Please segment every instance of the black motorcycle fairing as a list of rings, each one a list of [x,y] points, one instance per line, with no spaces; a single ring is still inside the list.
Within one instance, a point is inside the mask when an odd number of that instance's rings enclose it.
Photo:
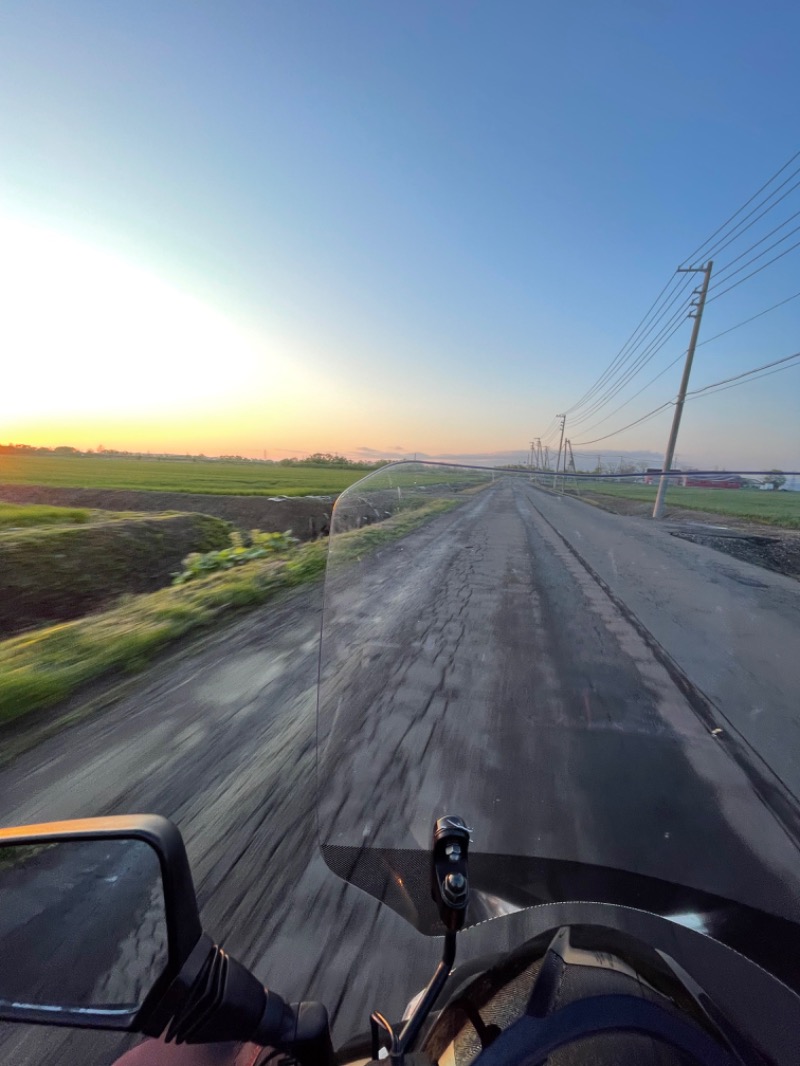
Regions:
[[[706,1066],[729,1066],[766,1061],[721,1014],[712,1021],[698,997],[664,956],[620,931],[592,926],[573,926],[543,933],[453,993],[426,1037],[423,1048],[429,1059],[468,1066],[477,1061],[486,1066],[519,1066],[523,1063],[561,1062],[557,1049],[578,1044],[594,1065],[652,1063],[654,1042],[659,1044],[659,1064],[697,1063]],[[583,1062],[576,1046],[568,1061]]]
[[[499,952],[511,961],[518,946],[538,941],[540,947],[552,938],[554,930],[565,925],[602,927],[606,933],[625,934],[647,948],[667,957],[672,970],[692,975],[684,984],[695,981],[722,1016],[733,1019],[747,1040],[762,1049],[768,1060],[777,1063],[794,1063],[797,1059],[797,1034],[800,1030],[800,998],[791,989],[741,954],[726,947],[707,935],[640,910],[597,903],[573,902],[533,907],[477,925],[459,935],[459,957],[464,961]],[[451,980],[458,980],[457,969]]]
[[[491,918],[499,900],[510,909],[522,909],[564,901],[585,901],[639,909],[680,924],[687,915],[708,936],[745,955],[800,993],[800,926],[789,920],[695,889],[631,872],[556,859],[474,852],[470,860],[471,896],[467,923],[476,924]],[[429,856],[415,849],[353,848],[321,844],[321,853],[328,867],[340,877],[378,899],[430,936],[442,935],[441,923],[430,893]]]

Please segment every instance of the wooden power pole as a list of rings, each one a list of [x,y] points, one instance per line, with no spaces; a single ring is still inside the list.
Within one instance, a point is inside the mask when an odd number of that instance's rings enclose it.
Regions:
[[[652,517],[657,520],[663,517],[666,490],[675,449],[696,346],[711,275],[713,261],[709,260],[705,268],[678,268],[680,272],[703,272],[704,276],[697,302],[692,304],[697,308],[692,315],[694,323],[678,395],[675,405],[675,410]]]
[[[557,482],[563,448],[564,436],[565,432],[566,414],[558,415],[556,417],[561,419],[560,436],[560,440],[558,454],[556,461],[555,475],[553,481],[553,488],[557,488]]]

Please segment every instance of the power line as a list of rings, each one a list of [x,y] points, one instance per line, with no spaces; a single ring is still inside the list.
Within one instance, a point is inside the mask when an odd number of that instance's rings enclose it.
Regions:
[[[710,298],[708,302],[710,303],[724,295],[759,273],[791,252],[800,246],[800,240],[787,249],[752,272]]]
[[[693,261],[703,252],[705,257],[712,254],[714,250],[702,252],[710,242],[720,233],[771,184],[785,170],[800,156],[799,150],[777,171],[739,208],[724,222],[680,264],[684,266]],[[796,171],[778,187],[779,189],[799,171]]]
[[[699,347],[709,343],[739,328],[796,299],[800,296],[800,290],[798,292],[774,305],[743,321],[701,342],[697,346]]]
[[[667,343],[681,325],[684,309],[668,314],[691,280],[690,276],[683,284],[674,276],[663,288],[624,345],[596,381],[567,411],[572,429],[592,419],[628,385]],[[795,179],[800,172],[800,167],[791,168],[800,157],[799,150],[682,262],[693,262],[698,256],[709,257],[716,251],[731,245],[789,196],[800,184]],[[737,255],[718,272],[709,301],[719,298],[773,264],[800,246],[800,240],[734,282],[730,281],[800,230],[800,224],[755,255],[750,254],[781,231],[800,215],[798,210]],[[600,425],[642,393],[678,361],[679,356],[634,394],[591,427]],[[758,318],[795,298],[791,297],[703,342],[708,343]],[[664,407],[655,409],[618,433],[654,415]],[[776,187],[770,188],[787,170],[788,174]],[[658,325],[668,315],[667,322],[656,332]],[[736,269],[731,269],[744,259],[744,263]]]
[[[800,229],[800,225],[798,225],[754,257],[743,264],[736,270],[729,274],[727,278],[719,278],[718,274],[714,288],[718,288],[720,284],[724,284],[737,274],[751,265]],[[733,264],[737,262],[742,256],[740,255],[733,260],[719,272],[723,274],[727,272]],[[758,245],[753,245],[748,252]]]
[[[695,397],[724,385],[751,377],[753,375],[791,361],[800,359],[800,351],[756,368],[752,369],[692,391],[686,395]]]
[[[791,215],[762,238],[755,242],[747,249],[742,252],[725,267],[721,269],[725,270],[733,263],[737,261],[760,244],[782,228],[800,214],[800,210]],[[764,212],[750,223],[745,229],[749,229],[753,224],[781,201],[792,191],[800,186],[800,181],[798,181],[783,197]],[[739,238],[732,238],[716,250],[718,252]]]
[[[550,422],[546,428],[540,435],[540,440],[546,438],[556,424],[557,421],[554,417]]]
[[[752,378],[753,382],[773,375],[800,365],[800,361],[782,366]],[[706,395],[712,395],[719,391],[723,391],[749,383],[746,381],[739,381],[711,391]],[[703,398],[701,397],[691,397],[694,398]]]
[[[616,407],[601,419],[586,427],[585,433],[596,429],[597,425],[602,425],[607,421],[639,396],[657,382],[659,377],[662,377],[670,370],[686,355],[686,352],[681,352],[672,359],[663,370],[661,370],[637,391],[617,407]],[[703,344],[710,344],[710,342],[731,333],[735,330],[747,325],[769,313],[798,298],[800,291],[793,294],[795,295],[788,296],[777,304],[768,307],[749,318],[737,323],[728,329],[723,329],[721,333],[715,334],[714,337],[709,337],[698,344],[698,348],[702,348]]]
[[[683,324],[685,317],[681,308],[678,319],[672,322],[668,333],[664,336],[653,350],[648,349],[629,370],[627,376],[619,380],[615,388],[608,391],[587,410],[574,420],[573,425],[579,425],[593,417],[623,389],[658,353],[669,341]]]
[[[619,434],[653,417],[661,411],[670,406],[674,406],[674,401],[670,400],[663,403],[638,419],[621,428],[601,437],[592,440],[575,442],[576,446],[580,447],[597,443]]]
[[[593,430],[617,413],[645,391],[686,355],[686,351],[683,350],[668,364],[645,385],[611,412],[595,423],[590,426],[585,427],[584,431],[588,432]]]
[[[727,235],[727,239],[716,243],[707,253],[717,255],[724,249],[737,241],[758,221],[780,204],[800,186],[800,181],[796,182],[779,197],[762,211],[746,225],[742,224],[760,208],[769,203],[770,199],[793,178],[800,174],[800,168],[797,168],[786,180],[758,205]]]
[[[612,363],[600,377],[578,401],[571,408],[567,409],[567,414],[579,407],[583,404],[603,380],[611,368],[634,338],[650,314],[674,280],[674,275],[665,285],[633,332],[612,361]]]
[[[559,423],[555,418],[551,424],[551,428],[541,435],[542,444],[550,444],[559,431]]]
[[[685,298],[683,302],[672,314],[656,335],[638,355],[636,359],[626,367],[620,367],[616,377],[606,383],[605,390],[591,402],[588,408],[577,415],[570,424],[574,425],[594,416],[607,403],[650,361],[683,323],[688,305]]]
[[[651,450],[642,450],[638,451],[632,450],[627,450],[608,449],[609,458],[615,454],[621,454],[626,458],[635,461],[651,460],[655,453]],[[596,458],[598,454],[597,450],[593,449],[589,451],[583,451],[575,450],[575,456],[581,458]]]
[[[698,470],[694,469],[683,471],[674,469],[666,473],[668,477],[681,478],[689,474],[693,477],[736,473],[742,476],[764,476],[774,474],[776,470],[721,470],[717,469],[713,470]],[[611,473],[576,472],[575,474],[563,474],[562,477],[568,480],[615,480],[615,479],[641,476],[643,472],[627,474]],[[640,462],[644,459],[651,459],[655,453],[649,452],[639,453],[614,449],[609,449],[610,458],[617,454],[621,458]],[[590,458],[596,457],[597,451],[590,452],[575,452],[575,456]],[[800,476],[800,471],[788,470],[782,470],[781,473],[787,476]],[[654,472],[662,473],[660,469]]]
[[[668,342],[681,326],[685,319],[685,307],[681,306],[672,316],[669,321],[628,369],[626,375],[621,377],[600,397],[584,412],[571,422],[572,426],[578,425],[594,416],[624,388],[658,353]]]
[[[688,393],[686,398],[698,398],[705,394],[710,394],[715,391],[721,391],[744,383],[755,375],[765,377],[800,364],[800,351],[791,355],[726,379],[711,384]],[[666,408],[675,404],[675,400],[668,400],[636,420],[602,437],[587,441],[574,442],[578,448],[608,439],[648,420]]]
[[[674,274],[666,284],[633,332],[606,369],[589,389],[566,413],[569,414],[583,406],[598,389],[604,386],[609,376],[613,374],[620,364],[631,355],[625,355],[626,351],[635,340],[634,348],[640,344],[660,319],[668,308],[673,303],[676,295],[672,294],[673,298],[655,319],[647,325],[647,330],[636,340],[637,336],[648,321],[655,310],[671,286],[679,286],[681,279]]]

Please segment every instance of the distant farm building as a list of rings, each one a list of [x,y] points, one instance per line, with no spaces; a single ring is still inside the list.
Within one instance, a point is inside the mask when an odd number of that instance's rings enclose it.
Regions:
[[[708,474],[687,474],[682,480],[682,484],[687,487],[730,489],[741,489],[748,484],[747,480],[738,474],[716,473]]]
[[[656,483],[660,480],[662,473],[662,468],[649,468],[645,471],[644,478],[644,483],[649,485]],[[677,468],[673,468],[670,472],[672,483],[679,484],[680,480],[679,475],[681,474],[681,470]]]

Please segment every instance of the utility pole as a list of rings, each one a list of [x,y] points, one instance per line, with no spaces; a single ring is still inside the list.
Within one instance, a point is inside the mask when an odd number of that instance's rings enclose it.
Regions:
[[[529,465],[532,473],[534,466],[535,442],[531,440],[530,445],[530,452]]]
[[[569,463],[572,473],[577,475],[577,471],[571,442],[568,438],[565,442],[564,465],[564,470],[566,473],[567,467],[567,452],[569,455]]]
[[[558,474],[561,462],[565,430],[566,414],[555,416],[561,420],[559,449],[556,463],[555,473],[553,481],[553,488],[556,489]]]
[[[691,301],[697,310],[689,316],[695,318],[679,391],[675,406],[673,421],[667,445],[665,457],[653,512],[653,519],[659,519],[663,517],[666,490],[669,479],[668,475],[671,468],[695,351],[713,265],[713,261],[709,260],[705,268],[678,268],[680,272],[703,272],[704,276],[697,301]]]
[[[545,444],[544,449],[543,470],[549,470],[549,447]]]
[[[568,438],[565,442],[564,467],[564,471],[566,474],[567,466],[567,453],[569,456],[569,467],[574,477],[573,484],[575,492],[580,496],[580,483],[571,442]]]

